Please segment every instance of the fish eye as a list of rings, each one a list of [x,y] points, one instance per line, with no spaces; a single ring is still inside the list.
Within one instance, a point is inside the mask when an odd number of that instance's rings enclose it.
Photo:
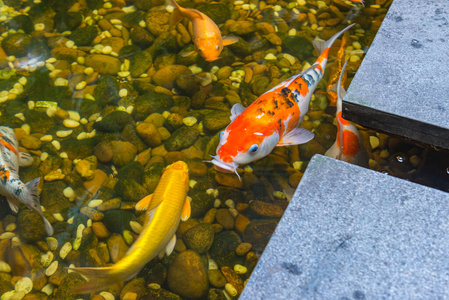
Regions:
[[[249,152],[254,153],[258,150],[259,146],[256,144],[252,145],[249,149]]]
[[[219,133],[219,137],[221,140],[224,134],[224,131],[222,131]]]
[[[202,52],[202,49],[200,48],[198,48],[198,52]]]
[[[219,45],[216,45],[216,50],[219,50]]]

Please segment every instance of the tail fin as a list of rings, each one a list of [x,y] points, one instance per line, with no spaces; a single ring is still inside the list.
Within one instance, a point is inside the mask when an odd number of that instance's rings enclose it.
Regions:
[[[89,281],[79,284],[73,291],[74,293],[79,294],[84,294],[98,291],[104,289],[121,280],[115,280],[111,273],[114,267],[101,267],[97,268],[93,267],[82,267],[78,268],[70,268],[68,269],[73,270],[85,277]]]
[[[345,89],[341,86],[341,82],[343,75],[345,72],[348,61],[346,61],[342,68],[341,73],[338,80],[337,87],[337,112],[342,110],[342,99],[345,94]]]
[[[46,233],[50,236],[53,235],[54,231],[50,223],[43,215],[43,213],[40,204],[38,190],[38,186],[40,181],[40,177],[38,177],[34,179],[25,184],[25,188],[26,192],[24,196],[28,198],[23,202],[26,203],[29,208],[37,212],[43,219],[45,226]]]
[[[330,48],[335,41],[339,38],[339,36],[348,30],[356,24],[357,23],[353,23],[334,35],[330,39],[326,41],[318,40],[314,40],[313,43],[314,47],[317,49],[318,53],[322,53],[325,49]]]
[[[183,17],[180,12],[180,7],[175,0],[166,0],[167,4],[173,6],[174,9],[170,16],[170,26],[174,26],[175,25],[181,21]]]

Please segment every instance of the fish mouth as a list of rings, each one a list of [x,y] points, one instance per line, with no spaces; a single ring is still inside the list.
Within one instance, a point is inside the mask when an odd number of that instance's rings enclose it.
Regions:
[[[218,171],[226,173],[235,173],[239,178],[240,180],[240,176],[237,171],[238,164],[234,162],[227,163],[222,161],[218,156],[218,155],[214,156],[211,156],[214,158],[210,161],[206,161],[213,163]]]

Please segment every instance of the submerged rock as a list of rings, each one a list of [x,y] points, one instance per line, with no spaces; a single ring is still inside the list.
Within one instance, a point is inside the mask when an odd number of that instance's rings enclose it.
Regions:
[[[97,35],[98,33],[98,29],[94,26],[86,26],[77,29],[70,35],[70,39],[75,42],[75,45],[80,46],[90,46]]]
[[[19,229],[20,235],[21,240],[25,242],[32,243],[44,239],[46,236],[45,230],[44,223],[41,217],[36,212],[26,208],[20,211],[18,216],[17,223]]]
[[[26,56],[29,50],[29,48],[31,44],[31,39],[26,34],[22,33],[17,33],[13,34],[10,34],[5,38],[2,40],[1,45],[3,49],[6,53],[8,55],[12,55],[17,57],[21,57]]]
[[[296,57],[301,61],[305,60],[313,56],[313,52],[314,48],[311,42],[306,39],[302,37],[296,36],[287,36],[283,41],[283,46],[282,44],[283,51]]]
[[[116,103],[120,99],[119,92],[119,85],[115,77],[108,75],[106,75],[101,77],[98,81],[93,94],[94,98],[102,104],[105,105],[111,103]],[[99,62],[95,62],[95,64],[97,63]],[[86,63],[87,66],[87,60]]]
[[[241,240],[239,236],[236,232],[232,231],[225,231],[220,233],[215,236],[214,241],[209,251],[212,258],[221,266],[232,266],[236,264],[241,262],[241,258],[237,257],[236,252],[237,247],[241,244]]]
[[[201,298],[208,292],[209,284],[207,270],[200,257],[195,251],[187,250],[178,255],[172,263],[168,272],[167,281],[169,288],[182,297],[191,298]]]
[[[201,223],[187,230],[183,235],[183,240],[187,248],[191,249],[201,254],[207,252],[211,246],[213,242],[214,237],[214,233],[211,225],[209,224]]]
[[[165,147],[168,151],[176,151],[180,150],[185,149],[193,145],[196,141],[199,135],[198,131],[191,127],[183,126],[174,132],[171,137],[167,139],[164,143]]]

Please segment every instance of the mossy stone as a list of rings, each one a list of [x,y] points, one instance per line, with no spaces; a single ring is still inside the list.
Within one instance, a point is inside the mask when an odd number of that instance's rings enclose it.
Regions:
[[[162,54],[171,53],[175,54],[179,51],[179,47],[177,41],[176,35],[174,35],[170,32],[164,32],[157,37],[151,47],[152,55],[154,57],[156,57]]]
[[[22,14],[24,15],[18,15],[9,20],[7,24],[10,29],[18,30],[22,30],[27,34],[29,34],[34,31],[34,26],[33,22],[29,16]]]
[[[156,188],[163,171],[165,167],[163,163],[158,162],[153,164],[152,164],[149,168],[145,169],[142,179],[142,184],[146,189],[149,193],[152,193],[155,189]]]
[[[204,129],[208,131],[208,132],[212,132],[214,133],[219,130],[224,128],[231,122],[230,119],[231,114],[229,112],[219,111],[215,111],[208,113],[204,116],[203,123]]]
[[[193,145],[196,141],[199,135],[199,131],[191,127],[183,126],[174,132],[171,137],[164,142],[165,148],[169,151],[178,151],[189,147]]]
[[[94,128],[101,131],[110,132],[119,132],[123,130],[126,125],[133,123],[133,119],[132,119],[131,115],[124,111],[115,111],[110,113],[103,117],[101,121],[97,122],[94,124]]]
[[[231,51],[236,55],[240,57],[245,57],[251,55],[252,51],[251,46],[250,44],[240,37],[238,37],[238,41],[235,43],[228,46]]]
[[[155,91],[148,91],[148,92],[138,97],[137,97],[134,110],[133,109],[133,114],[138,120],[142,120],[149,116],[152,113],[162,113],[162,112],[170,109],[173,105],[173,101],[172,97],[164,94],[153,92]]]
[[[68,158],[72,160],[75,159],[82,159],[92,154],[93,148],[96,144],[96,139],[92,138],[88,139],[79,140],[75,139],[66,139],[60,142],[62,151],[66,152],[68,156]]]
[[[134,125],[130,123],[126,125],[120,135],[120,138],[124,141],[130,142],[132,144],[136,147],[138,153],[139,153],[147,149],[147,145],[145,143],[139,136]]]
[[[138,26],[135,26],[132,30],[130,34],[130,38],[132,41],[134,45],[136,45],[142,49],[145,49],[149,47],[153,44],[154,38],[147,30]]]
[[[155,290],[148,288],[143,295],[141,299],[163,300],[181,300],[182,298],[178,295],[162,288]]]
[[[74,30],[70,36],[70,39],[75,42],[75,45],[80,46],[91,46],[93,41],[96,37],[98,34],[98,29],[94,26],[85,26]]]
[[[208,251],[211,246],[213,242],[214,236],[214,232],[211,224],[201,223],[189,229],[184,233],[182,238],[186,246],[190,249],[202,254]]]
[[[203,5],[197,7],[197,9],[205,14],[209,17],[217,24],[225,23],[231,16],[231,11],[229,7],[223,4],[219,3],[212,3]]]
[[[134,45],[126,45],[120,49],[118,58],[122,59],[131,57],[137,54],[142,51],[138,46]]]
[[[313,155],[318,154],[324,154],[326,150],[327,149],[320,144],[314,139],[312,139],[312,140],[304,144],[299,145],[299,150],[300,156],[302,160],[310,160]]]
[[[243,240],[251,244],[253,250],[257,251],[262,252],[267,244],[273,233],[279,221],[275,220],[261,219],[263,220],[255,220],[251,221],[249,225],[245,229],[243,233]]]
[[[36,166],[29,166],[31,167],[23,168],[21,167],[19,170],[19,176],[23,183],[29,182],[30,181],[38,177],[42,177],[44,175],[40,169]]]
[[[54,19],[54,28],[59,32],[72,31],[79,27],[81,24],[83,18],[81,14],[78,12],[60,12],[55,14]]]
[[[129,71],[134,78],[138,77],[145,72],[151,67],[153,63],[153,59],[149,51],[142,51],[138,53],[137,53],[131,58],[130,63],[130,67]]]
[[[232,231],[223,231],[215,236],[214,241],[209,251],[212,258],[221,266],[229,266],[233,267],[235,264],[240,262],[242,260],[236,255],[235,251],[240,243],[242,242],[239,236],[236,232]]]
[[[51,50],[47,43],[47,39],[40,37],[35,37],[31,39],[31,44],[29,52],[30,57],[39,57],[40,60],[44,60],[48,59],[51,55]]]
[[[71,272],[66,275],[65,276],[62,280],[61,283],[55,293],[54,298],[57,300],[73,300],[77,298],[72,290],[81,283],[86,281],[79,273],[75,272]]]
[[[136,181],[133,179],[128,179],[130,178],[126,179],[120,179],[115,186],[114,189],[116,196],[122,198],[123,201],[126,201],[137,202],[144,198],[144,197],[148,195],[148,193],[146,189]]]
[[[27,110],[24,114],[28,124],[30,125],[32,132],[36,132],[45,134],[47,133],[55,127],[55,124],[53,119],[47,116],[45,112],[40,112],[33,110]]]
[[[198,191],[198,192],[191,194],[192,199],[191,204],[191,217],[195,218],[199,218],[204,216],[208,210],[212,208],[214,203],[215,199],[212,195],[207,194],[203,191]]]
[[[123,210],[111,210],[104,212],[104,215],[103,222],[108,229],[108,230],[112,232],[121,234],[125,229],[127,230],[131,230],[131,228],[129,224],[129,222],[135,220],[134,214],[132,212]]]
[[[10,34],[2,40],[1,45],[3,49],[7,55],[12,55],[18,57],[22,57],[27,55],[31,44],[31,40],[29,36],[24,33],[17,32],[19,33]]]
[[[46,211],[50,214],[55,213],[65,213],[71,205],[70,201],[63,195],[63,191],[66,187],[66,184],[62,181],[55,181],[53,182],[45,182],[42,187],[42,191],[40,197],[40,201],[41,205],[45,207]]]
[[[96,100],[97,101],[104,105],[112,103],[115,105],[120,98],[119,93],[119,88],[120,90],[119,84],[117,80],[114,76],[110,75],[103,75],[98,81],[96,86],[94,90],[94,94],[93,95]]]
[[[141,183],[143,174],[144,174],[144,168],[139,162],[135,161],[132,162],[122,167],[118,170],[117,178],[122,179],[134,179],[136,182]]]
[[[0,276],[0,292],[3,296],[3,294],[10,291],[14,289],[14,287],[11,283],[11,278],[7,278],[7,276]],[[6,273],[5,275],[7,275]],[[9,277],[9,274],[8,275]]]
[[[325,148],[327,149],[331,147],[334,142],[336,138],[337,131],[337,127],[335,125],[328,123],[321,123],[317,128],[315,131],[315,135],[314,139]]]
[[[311,42],[308,40],[302,37],[296,36],[288,36],[283,40],[283,44],[282,45],[283,51],[296,57],[301,61],[305,60],[313,56],[313,52],[314,48]]]
[[[22,241],[26,242],[31,243],[44,239],[46,236],[45,230],[44,223],[42,219],[39,214],[32,210],[25,208],[27,209],[22,209],[19,213],[17,220],[17,224],[19,229],[19,234]]]
[[[208,293],[208,300],[227,300],[227,298],[224,294],[223,290],[221,289],[211,288]]]
[[[199,66],[204,70],[209,70],[213,67],[216,66],[220,68],[231,65],[236,61],[236,57],[235,56],[230,49],[226,46],[227,47],[224,47],[220,55],[220,59],[216,60],[212,62],[208,62],[203,59],[199,60]]]

